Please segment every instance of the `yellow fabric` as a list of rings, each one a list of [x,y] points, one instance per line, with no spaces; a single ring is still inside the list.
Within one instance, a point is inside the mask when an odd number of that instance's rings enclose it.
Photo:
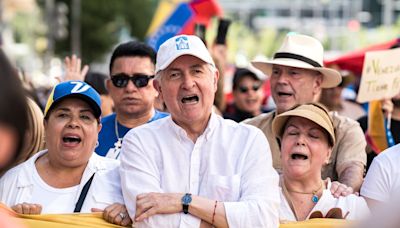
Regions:
[[[374,150],[379,153],[387,148],[388,148],[387,140],[386,135],[386,130],[384,124],[385,124],[384,117],[382,110],[381,102],[379,101],[372,101],[369,103],[368,118],[368,128],[367,132],[371,142],[370,143]]]
[[[52,214],[30,215],[26,215],[18,214],[16,220],[20,220],[27,228],[51,228],[55,227],[60,228],[66,228],[89,227],[107,228],[118,227],[122,227],[117,225],[109,223],[102,218],[102,213],[98,213],[64,214]]]
[[[318,219],[312,219],[304,221],[287,223],[286,224],[282,224],[278,227],[283,228],[333,228],[350,227],[354,222],[347,220],[339,219],[335,219],[322,218]]]
[[[190,0],[161,0],[154,14],[154,16],[147,32],[147,35],[150,35],[154,33],[165,21],[171,14],[175,9],[177,5],[183,2],[187,2]]]

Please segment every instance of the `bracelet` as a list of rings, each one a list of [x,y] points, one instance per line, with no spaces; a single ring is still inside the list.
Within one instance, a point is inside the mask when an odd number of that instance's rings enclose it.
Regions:
[[[215,202],[214,209],[212,217],[212,221],[211,225],[213,226],[214,225],[214,221],[215,217],[216,209],[218,203],[217,199]]]

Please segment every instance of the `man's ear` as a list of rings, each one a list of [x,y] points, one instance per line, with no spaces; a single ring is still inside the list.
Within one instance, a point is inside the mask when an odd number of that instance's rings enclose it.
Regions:
[[[111,85],[112,87],[111,83],[112,83],[111,79],[108,79],[104,82],[106,83],[106,87],[107,91],[110,91],[111,89]]]
[[[163,96],[161,88],[160,81],[156,79],[157,80],[153,80],[153,86],[156,90],[161,99],[163,99]]]
[[[214,83],[213,81],[214,86],[215,90],[214,88],[214,93],[216,92],[218,88],[218,84],[219,76],[220,76],[219,74],[219,70],[217,69],[214,73],[213,78],[214,76]]]
[[[314,81],[313,90],[314,96],[320,94],[322,88],[321,87],[323,80],[323,76],[322,74],[318,74],[317,76],[316,74],[316,77]]]

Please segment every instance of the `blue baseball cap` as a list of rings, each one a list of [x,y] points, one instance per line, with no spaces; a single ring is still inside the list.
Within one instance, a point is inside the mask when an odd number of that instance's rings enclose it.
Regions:
[[[100,96],[96,90],[88,84],[82,81],[67,81],[58,84],[54,87],[47,101],[44,113],[45,119],[52,109],[57,104],[64,99],[73,97],[82,99],[90,105],[94,112],[95,117],[98,118],[101,116],[101,100]]]

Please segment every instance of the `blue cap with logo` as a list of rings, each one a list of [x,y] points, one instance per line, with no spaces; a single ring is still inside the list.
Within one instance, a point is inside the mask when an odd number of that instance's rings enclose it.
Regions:
[[[82,99],[90,105],[94,112],[95,117],[98,118],[101,116],[101,100],[100,96],[96,90],[88,84],[84,82],[80,81],[67,81],[58,84],[54,87],[47,101],[44,114],[47,119],[49,113],[51,109],[55,107],[55,105],[64,99],[73,97]]]

